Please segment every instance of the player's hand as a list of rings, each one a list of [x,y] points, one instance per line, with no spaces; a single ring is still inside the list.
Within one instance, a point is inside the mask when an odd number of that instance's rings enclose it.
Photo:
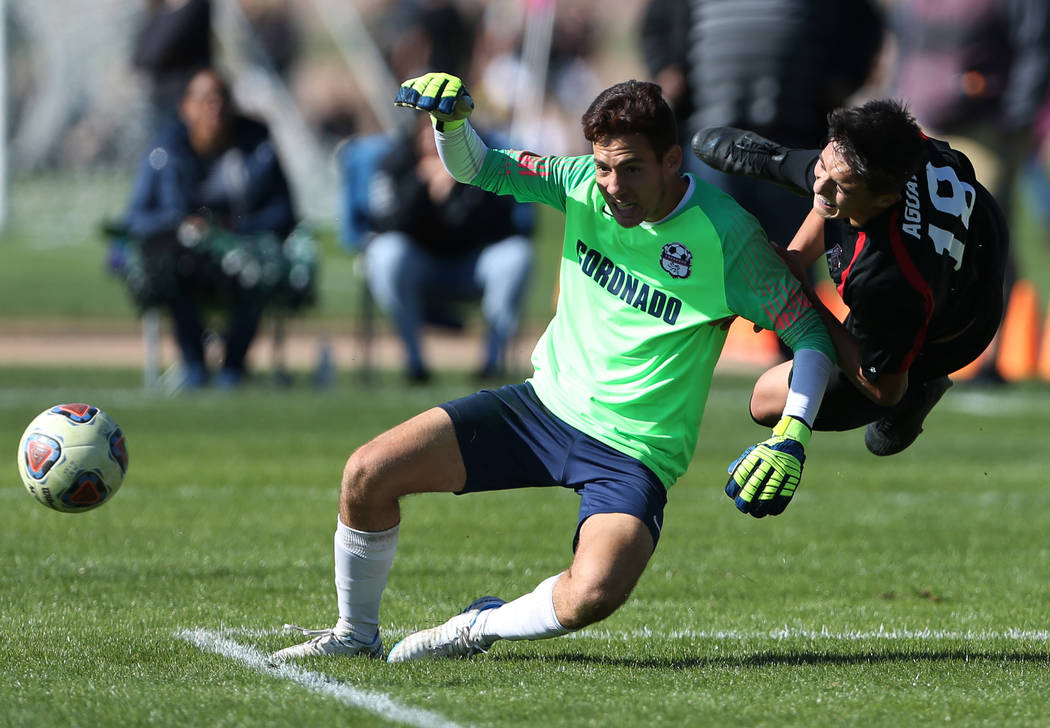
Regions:
[[[725,489],[726,494],[734,500],[738,509],[757,518],[780,514],[787,507],[799,484],[805,459],[804,448],[810,438],[811,430],[802,420],[784,415],[773,429],[772,437],[747,449],[729,467],[730,476]]]
[[[426,111],[440,124],[439,129],[450,130],[461,125],[474,109],[474,103],[461,79],[450,74],[433,72],[405,81],[400,88],[394,101],[394,105]]]

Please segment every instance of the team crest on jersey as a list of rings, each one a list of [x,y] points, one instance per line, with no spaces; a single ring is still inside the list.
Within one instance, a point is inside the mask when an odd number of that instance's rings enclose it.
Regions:
[[[843,266],[843,255],[844,251],[840,245],[836,245],[825,253],[826,255],[829,273],[833,276],[840,272]]]
[[[681,242],[672,242],[664,245],[661,255],[661,267],[670,274],[673,278],[687,278],[690,274],[693,255]]]

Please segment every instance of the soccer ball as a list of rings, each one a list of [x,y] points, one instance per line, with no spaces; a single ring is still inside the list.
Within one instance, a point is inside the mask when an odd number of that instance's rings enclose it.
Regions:
[[[42,412],[28,425],[19,443],[17,457],[19,472],[25,488],[39,503],[60,512],[79,513],[98,507],[111,498],[121,485],[128,466],[128,453],[123,432],[105,412],[88,404],[58,404]]]

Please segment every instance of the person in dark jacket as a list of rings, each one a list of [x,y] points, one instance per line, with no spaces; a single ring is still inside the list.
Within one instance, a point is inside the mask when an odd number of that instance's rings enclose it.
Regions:
[[[274,251],[297,223],[289,187],[266,126],[235,112],[228,85],[217,71],[205,68],[194,75],[185,90],[179,108],[180,120],[162,132],[144,159],[134,184],[125,223],[129,237],[139,242],[154,286],[151,303],[164,303],[170,308],[185,369],[185,386],[202,386],[207,380],[202,335],[201,302],[218,300],[232,306],[224,362],[219,378],[220,385],[235,386],[245,375],[245,358],[255,334],[265,301],[259,281],[265,271],[242,269],[236,278],[230,279],[231,258],[216,255],[217,245],[235,250],[240,239],[269,240]]]
[[[195,72],[212,64],[211,0],[147,0],[145,13],[133,39],[132,60],[133,66],[147,75],[150,86],[150,101],[152,109],[151,131],[158,131],[176,120],[183,90]]]
[[[531,210],[507,197],[501,197],[455,181],[446,171],[436,149],[430,125],[424,114],[393,147],[378,167],[369,184],[370,227],[378,233],[368,244],[365,253],[366,280],[379,307],[393,319],[405,349],[407,379],[423,383],[431,376],[422,351],[421,330],[424,321],[447,322],[449,304],[480,299],[482,316],[487,327],[485,352],[478,374],[482,379],[497,376],[503,371],[506,347],[516,333],[524,294],[532,264]]]
[[[693,133],[686,122],[692,115],[694,110],[694,100],[689,73],[690,65],[689,61],[691,22],[690,3],[679,0],[649,0],[643,12],[639,27],[640,51],[650,78],[660,86],[664,95],[681,124],[679,131],[680,143],[687,150]],[[686,171],[695,171],[694,155],[686,155],[685,164]]]
[[[895,41],[891,89],[894,96],[905,100],[921,125],[930,133],[944,139],[968,155],[982,179],[1008,217],[1013,213],[1015,183],[1020,169],[1034,149],[1034,131],[1040,106],[1050,85],[1050,6],[1043,0],[972,0],[968,2],[943,2],[939,0],[897,0],[888,19]],[[992,385],[1005,381],[997,366],[998,347],[995,341],[983,358],[975,381]],[[1007,261],[1004,300],[1008,303],[1017,272],[1013,255]]]
[[[689,84],[693,94],[693,114],[688,125],[691,132],[717,125],[744,128],[791,147],[816,148],[824,142],[827,113],[843,104],[866,80],[883,40],[884,22],[873,0],[746,0],[689,0],[692,27],[689,37]],[[705,165],[699,165],[698,175],[727,192],[759,220],[771,241],[786,247],[808,212],[806,201],[781,188],[764,185],[751,179],[723,174]]]

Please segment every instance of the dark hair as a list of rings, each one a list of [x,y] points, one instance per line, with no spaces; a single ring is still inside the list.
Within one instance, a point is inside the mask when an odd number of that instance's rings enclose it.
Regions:
[[[660,160],[677,141],[677,128],[673,112],[663,97],[661,87],[655,83],[631,80],[612,86],[599,94],[581,118],[585,138],[592,143],[601,141],[612,136],[638,133],[645,137]]]
[[[909,179],[921,167],[923,154],[921,131],[914,118],[902,103],[892,100],[874,100],[857,107],[835,109],[828,116],[828,141],[833,144],[848,165],[867,185],[873,193],[878,194],[900,191]]]
[[[188,94],[191,85],[196,78],[205,73],[212,76],[216,81],[224,101],[229,104],[233,102],[232,90],[229,82],[223,73],[217,67],[209,65],[196,65],[186,77],[182,92],[181,98],[185,98]]]

